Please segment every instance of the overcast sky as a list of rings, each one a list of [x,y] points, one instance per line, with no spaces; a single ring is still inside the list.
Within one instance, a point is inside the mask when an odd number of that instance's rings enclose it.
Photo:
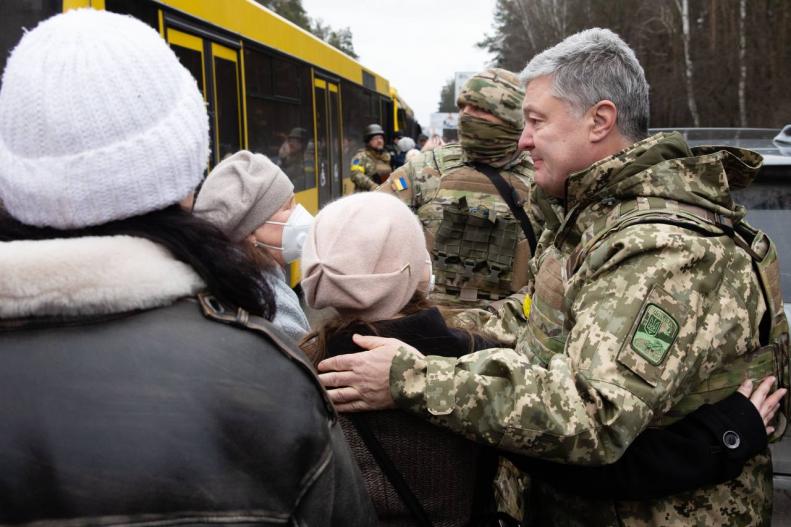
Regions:
[[[474,46],[492,31],[495,0],[368,0],[364,3],[357,0],[302,0],[303,7],[311,18],[318,18],[335,28],[349,27],[352,31],[354,48],[362,64],[389,80],[403,98],[413,109],[420,124],[428,127],[430,114],[437,111],[440,91],[445,82],[457,71],[480,71],[492,59],[488,53]]]

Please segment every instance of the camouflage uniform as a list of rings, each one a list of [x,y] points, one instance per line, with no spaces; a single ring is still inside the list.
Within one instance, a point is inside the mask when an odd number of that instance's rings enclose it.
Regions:
[[[678,134],[657,134],[570,177],[567,186],[567,214],[552,244],[533,260],[536,280],[529,320],[514,349],[490,349],[457,359],[421,356],[402,348],[390,367],[391,392],[398,405],[463,434],[501,447],[554,461],[591,465],[613,463],[647,426],[665,426],[706,402],[715,402],[734,392],[745,375],[757,380],[771,373],[787,379],[788,332],[777,285],[766,303],[760,282],[749,253],[774,254],[765,236],[745,250],[728,228],[743,218],[745,211],[730,200],[729,185],[750,182],[761,156],[747,151],[699,149],[692,153]],[[769,525],[773,484],[769,450],[748,461],[739,477],[724,484],[654,500],[633,502],[590,500],[563,493],[540,481],[531,482],[538,523],[556,525]],[[768,305],[774,345],[762,347],[758,329]],[[770,278],[777,270],[777,263],[765,272]]]
[[[488,177],[473,166],[475,162],[492,165],[515,190],[531,222],[534,232],[540,233],[544,222],[544,214],[536,202],[533,165],[528,154],[517,152],[517,141],[523,125],[521,101],[524,94],[514,73],[498,69],[491,69],[473,76],[465,85],[459,96],[459,104],[479,107],[500,118],[504,123],[498,124],[463,115],[460,124],[460,144],[451,144],[423,153],[393,173],[380,190],[395,195],[414,210],[424,226],[436,280],[436,288],[431,299],[439,305],[463,308],[486,307],[493,301],[507,297],[527,284],[528,262],[531,256],[529,246],[519,222]]]
[[[380,182],[386,180],[391,173],[390,160],[390,155],[385,151],[378,152],[370,148],[366,147],[358,151],[351,160],[350,178],[354,184],[355,188],[355,192],[364,191],[368,191],[376,189]]]
[[[473,167],[476,162],[493,166],[518,194],[517,202],[523,204],[535,233],[540,233],[548,215],[555,216],[548,199],[537,199],[533,167],[529,154],[517,152],[517,141],[523,127],[521,104],[524,93],[515,74],[501,69],[490,69],[468,79],[459,96],[458,105],[474,105],[500,118],[502,125],[463,115],[460,121],[460,144],[449,144],[423,153],[395,171],[379,190],[393,194],[415,211],[423,224],[436,280],[431,300],[441,306],[454,308],[444,312],[452,325],[470,329],[505,342],[515,342],[516,332],[524,322],[524,318],[495,317],[487,308],[492,302],[517,292],[529,282],[530,248],[520,224],[487,176]],[[520,519],[523,512],[522,496],[526,483],[512,464],[503,458],[495,485],[500,510]]]
[[[459,308],[486,307],[494,300],[505,298],[527,284],[528,263],[531,256],[529,245],[519,223],[487,177],[463,161],[463,151],[459,144],[448,144],[422,154],[394,172],[389,179],[379,190],[393,194],[413,209],[423,225],[436,279],[436,287],[431,299],[437,304]],[[542,214],[532,201],[534,193],[533,168],[528,154],[520,153],[498,171],[512,185],[523,202],[535,232],[540,232],[543,221]]]

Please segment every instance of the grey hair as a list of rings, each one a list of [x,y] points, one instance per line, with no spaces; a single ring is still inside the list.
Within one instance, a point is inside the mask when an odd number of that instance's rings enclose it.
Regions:
[[[531,59],[519,76],[524,85],[539,77],[553,75],[554,95],[567,101],[581,113],[602,100],[612,100],[618,111],[616,125],[623,135],[635,141],[645,138],[647,134],[649,111],[649,87],[643,70],[633,50],[616,34],[608,29],[592,28],[570,36],[553,47],[545,50]]]

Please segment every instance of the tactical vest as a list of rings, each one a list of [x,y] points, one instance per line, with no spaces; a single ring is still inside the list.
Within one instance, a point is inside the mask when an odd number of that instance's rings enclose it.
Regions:
[[[528,283],[528,264],[531,254],[520,225],[494,186],[486,176],[452,156],[440,159],[434,158],[439,177],[439,185],[433,198],[418,209],[417,213],[425,228],[427,241],[432,258],[436,289],[435,294],[440,303],[478,304],[482,305],[509,295]],[[530,190],[521,178],[503,174],[507,181],[514,187],[521,204],[528,201]]]
[[[753,228],[743,221],[736,222],[702,208],[662,198],[638,197],[637,199],[620,203],[606,216],[601,218],[586,230],[576,247],[565,261],[565,268],[554,250],[541,255],[528,327],[529,340],[535,345],[536,358],[547,365],[553,354],[563,352],[569,331],[564,317],[570,307],[564,286],[577,271],[586,258],[594,257],[597,246],[609,235],[628,226],[647,223],[664,223],[713,235],[729,235],[735,243],[749,254],[753,262],[753,268],[763,293],[767,309],[759,328],[760,347],[723,363],[707,379],[674,405],[672,409],[651,425],[666,426],[690,413],[704,403],[714,403],[733,393],[745,378],[759,379],[775,374],[779,387],[789,388],[789,335],[780,286],[780,271],[775,245],[764,233]],[[791,404],[784,399],[784,412],[771,439],[776,440],[783,436]]]

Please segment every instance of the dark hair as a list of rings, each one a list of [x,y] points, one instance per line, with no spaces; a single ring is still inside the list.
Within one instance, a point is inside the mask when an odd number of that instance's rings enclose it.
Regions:
[[[323,323],[320,327],[304,336],[299,343],[300,347],[316,365],[325,358],[328,343],[336,334],[344,332],[355,326],[364,326],[372,335],[381,336],[374,323],[363,321],[357,317],[337,315]],[[435,306],[422,292],[416,291],[406,305],[400,310],[399,315],[411,315]]]
[[[168,249],[176,259],[190,266],[205,282],[208,290],[221,302],[231,308],[241,308],[272,321],[276,311],[274,293],[265,277],[265,260],[255,259],[243,242],[234,243],[214,225],[185,211],[180,205],[175,204],[164,209],[100,225],[70,230],[63,230],[47,227],[35,227],[24,224],[13,218],[0,208],[0,241],[35,240],[97,236],[125,235],[147,239]]]

